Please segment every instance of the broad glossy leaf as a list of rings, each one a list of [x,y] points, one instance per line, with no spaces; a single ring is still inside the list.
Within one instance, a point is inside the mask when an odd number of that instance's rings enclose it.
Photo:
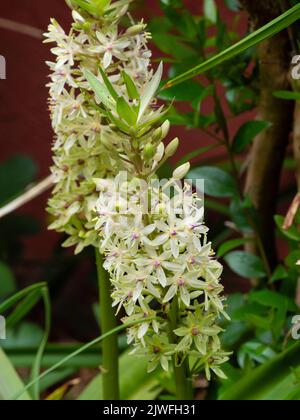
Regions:
[[[226,255],[225,260],[228,265],[235,273],[245,278],[262,278],[266,276],[266,272],[264,268],[263,264],[260,258],[256,256],[246,252],[242,251],[235,251]]]
[[[226,254],[234,249],[239,247],[245,244],[251,240],[252,239],[243,238],[239,238],[241,239],[235,239],[227,241],[220,246],[217,255],[218,253],[218,257],[222,257]]]
[[[297,311],[297,307],[293,300],[288,297],[283,295],[279,293],[277,293],[267,289],[263,289],[265,290],[255,291],[250,293],[249,296],[249,301],[255,302],[260,304],[261,305],[274,308],[276,309],[280,309],[282,307],[287,306],[288,311]]]
[[[266,121],[256,121],[249,121],[242,125],[235,136],[232,145],[232,149],[234,153],[239,153],[243,152],[246,147],[251,144],[251,143],[257,135],[272,125]]]
[[[300,240],[300,233],[297,228],[296,226],[292,226],[288,229],[284,229],[283,227],[284,223],[284,217],[280,215],[278,215],[274,217],[276,224],[278,228],[283,235],[289,239],[299,242]]]
[[[222,169],[215,167],[205,167],[194,168],[188,173],[187,178],[193,181],[195,186],[198,179],[199,181],[204,180],[204,192],[209,195],[215,197],[231,197],[237,195],[237,190],[235,181],[231,175]]]
[[[164,100],[168,100],[172,101],[174,99],[177,101],[183,101],[192,102],[196,100],[201,97],[205,88],[199,83],[195,81],[187,81],[179,85],[171,88],[167,90],[162,91],[159,95],[160,98]]]

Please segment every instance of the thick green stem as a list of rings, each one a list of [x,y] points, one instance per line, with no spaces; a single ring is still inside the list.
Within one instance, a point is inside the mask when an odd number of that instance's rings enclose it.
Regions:
[[[102,347],[103,389],[103,400],[120,400],[119,387],[119,369],[118,358],[119,356],[117,334],[114,334],[103,340]],[[112,307],[111,290],[111,286],[108,273],[103,267],[103,258],[98,250],[96,250],[96,258],[98,278],[100,301],[100,313],[101,335],[105,334],[117,326],[117,320]]]
[[[178,366],[178,361],[176,356],[174,356],[173,362],[175,385],[176,383],[176,396],[177,400],[193,400],[193,393],[192,380],[189,374],[189,367],[188,360],[186,360]],[[175,297],[173,302],[171,304],[169,312],[169,324],[170,330],[169,335],[172,343],[177,343],[177,338],[173,331],[178,327],[178,304]]]

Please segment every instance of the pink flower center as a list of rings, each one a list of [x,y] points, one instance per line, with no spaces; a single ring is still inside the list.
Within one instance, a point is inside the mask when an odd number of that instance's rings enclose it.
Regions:
[[[181,279],[178,279],[178,285],[182,287],[183,286],[185,285],[185,280],[183,278],[179,278]]]

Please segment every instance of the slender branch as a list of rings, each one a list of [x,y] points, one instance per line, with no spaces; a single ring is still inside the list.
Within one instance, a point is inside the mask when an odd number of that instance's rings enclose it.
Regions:
[[[0,28],[9,30],[22,34],[27,35],[40,40],[43,36],[43,31],[39,29],[26,24],[19,23],[8,19],[0,18]]]
[[[119,355],[118,344],[118,337],[116,333],[103,340],[102,347],[102,362],[103,400],[120,400],[119,387],[119,364],[118,359]],[[98,278],[100,301],[100,314],[101,334],[103,335],[117,327],[117,320],[112,306],[111,291],[111,285],[108,273],[103,267],[103,257],[97,249],[96,251],[96,258]]]
[[[49,189],[54,183],[54,178],[52,174],[39,183],[14,200],[9,203],[0,209],[0,219],[9,214],[13,212],[24,205],[40,195]]]

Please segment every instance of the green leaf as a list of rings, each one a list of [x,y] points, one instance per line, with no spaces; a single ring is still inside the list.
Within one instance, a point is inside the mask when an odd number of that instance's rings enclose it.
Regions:
[[[35,399],[38,399],[39,395],[39,383],[37,379],[40,370],[42,359],[50,331],[51,319],[51,308],[47,284],[45,283],[37,283],[36,285],[30,286],[15,294],[9,298],[0,305],[0,313],[4,313],[14,305],[24,298],[26,299],[30,293],[34,293],[39,291],[44,303],[45,313],[45,328],[43,336],[37,351],[37,353],[32,366],[32,371],[31,375],[33,388],[33,394]],[[29,385],[26,390],[30,388]]]
[[[127,102],[123,97],[119,97],[117,101],[117,112],[121,119],[125,120],[128,124],[130,126],[135,126],[137,121],[137,114],[133,109]]]
[[[234,153],[239,153],[243,152],[246,147],[251,144],[251,143],[257,135],[272,125],[266,121],[248,121],[239,129],[233,140],[232,149]]]
[[[22,155],[18,155],[9,159],[0,165],[0,206],[2,206],[17,196],[21,194],[28,185],[33,182],[37,172],[37,167],[31,158]]]
[[[151,373],[147,373],[147,359],[140,357],[135,357],[129,354],[129,350],[121,356],[119,361],[120,365],[120,386],[121,400],[144,400],[155,399],[160,392],[158,377],[159,375],[159,370]],[[93,379],[80,396],[78,400],[102,400],[102,375],[100,374]]]
[[[114,109],[114,101],[113,101],[109,92],[105,85],[103,85],[97,77],[88,70],[84,69],[83,68],[83,73],[89,84],[92,90],[93,90],[96,95],[97,99],[102,103],[109,109]]]
[[[21,380],[11,363],[3,351],[0,346],[0,400],[11,400],[15,394],[21,391],[25,387]],[[31,400],[30,395],[25,391],[20,399],[23,400]]]
[[[215,0],[204,0],[204,16],[211,22],[215,24],[217,21],[217,9],[216,5]]]
[[[7,295],[14,293],[16,290],[16,281],[13,273],[9,267],[5,264],[2,262],[0,262],[0,295],[2,298]]]
[[[297,311],[297,305],[293,301],[293,300],[279,293],[274,292],[267,289],[251,292],[248,298],[250,302],[255,302],[261,305],[274,308],[279,309],[286,306],[289,311]]]
[[[218,251],[218,257],[222,257],[230,251],[243,245],[253,239],[244,238],[240,238],[242,239],[235,239],[227,241],[221,245]]]
[[[238,196],[231,201],[230,206],[230,212],[231,218],[232,220],[242,233],[253,233],[253,229],[250,224],[248,216],[245,212],[245,207],[243,201],[242,203],[240,199]]]
[[[89,2],[85,0],[71,0],[71,1],[79,6],[84,10],[88,11],[89,13],[93,13],[95,12],[95,8]]]
[[[287,100],[296,100],[296,101],[300,100],[300,94],[299,92],[285,91],[277,91],[273,93],[274,97]]]
[[[288,278],[288,275],[287,271],[284,266],[280,265],[279,265],[274,272],[270,280],[270,283],[274,283],[280,280],[283,280]]]
[[[215,55],[203,63],[176,77],[170,80],[163,88],[167,88],[178,84],[184,81],[195,77],[202,73],[212,69],[228,60],[232,59],[252,47],[271,37],[290,26],[300,18],[300,4],[298,4],[292,8],[242,40],[228,48],[219,54]]]
[[[300,240],[300,233],[297,228],[296,226],[292,226],[288,229],[284,229],[283,227],[284,223],[284,217],[280,215],[276,215],[274,218],[277,226],[281,233],[286,237],[291,240],[299,242]]]
[[[110,4],[111,0],[71,0],[71,1],[79,6],[84,10],[92,14],[96,14],[102,16],[106,7]]]
[[[234,251],[225,256],[225,260],[231,269],[237,274],[245,278],[262,278],[266,276],[266,273],[264,267],[260,258],[256,256],[246,252],[240,251]]]
[[[295,398],[299,393],[299,381],[293,369],[300,369],[299,355],[300,349],[300,341],[288,349],[261,366],[249,372],[231,386],[220,395],[220,400],[232,400],[236,401],[249,400],[289,400]]]
[[[231,197],[237,195],[237,189],[235,181],[231,175],[225,171],[217,167],[200,167],[191,170],[188,174],[187,178],[192,180],[195,186],[197,180],[204,180],[204,192],[209,195],[215,197],[224,197],[222,198]]]
[[[140,98],[140,96],[136,86],[134,82],[128,74],[124,71],[123,70],[122,75],[123,79],[126,86],[127,92],[130,99],[135,100],[139,100]]]
[[[211,145],[213,146],[204,146],[198,149],[194,150],[186,155],[178,162],[178,166],[180,166],[185,163],[189,162],[190,160],[198,157],[213,149],[215,149],[215,145]]]
[[[225,0],[225,3],[229,9],[235,12],[238,12],[240,8],[240,4],[238,0]]]

